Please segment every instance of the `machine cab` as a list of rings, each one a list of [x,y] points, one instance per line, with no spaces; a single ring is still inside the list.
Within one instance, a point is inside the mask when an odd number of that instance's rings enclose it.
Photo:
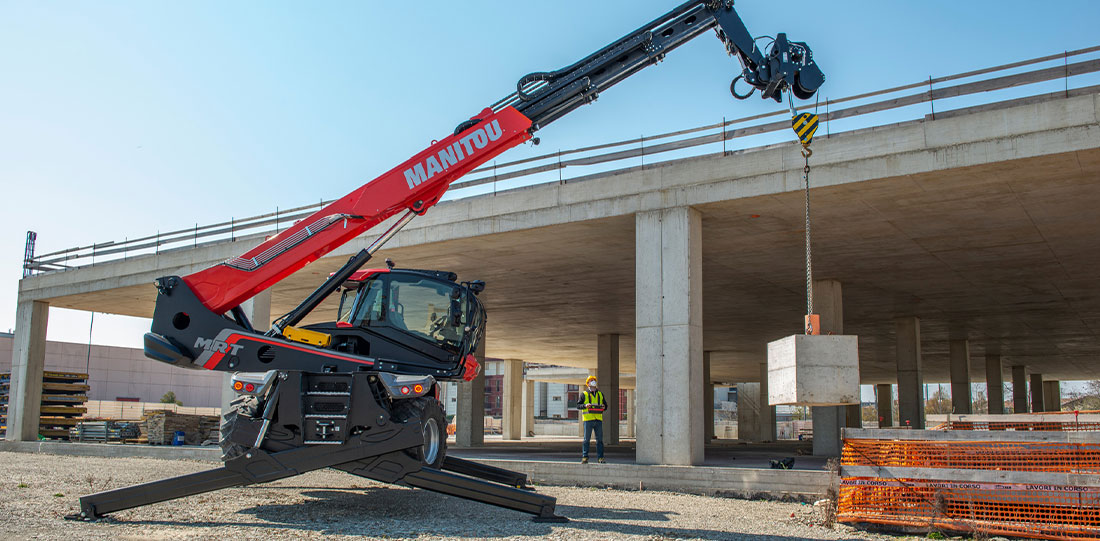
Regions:
[[[387,364],[394,364],[387,370],[398,373],[425,374],[440,377],[453,377],[461,372],[464,358],[475,350],[484,333],[485,311],[477,296],[485,287],[481,281],[456,283],[457,275],[451,272],[407,269],[369,269],[355,272],[342,286],[336,322],[312,325],[307,328],[332,335],[332,349],[379,359]]]

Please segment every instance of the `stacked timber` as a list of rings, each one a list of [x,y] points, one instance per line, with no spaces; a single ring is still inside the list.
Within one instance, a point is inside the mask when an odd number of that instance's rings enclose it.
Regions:
[[[83,373],[75,373],[46,371],[43,375],[43,389],[40,408],[40,426],[39,435],[44,438],[57,439],[69,439],[69,429],[77,424],[86,411],[84,404],[87,400],[87,393],[90,388],[87,383],[88,375]],[[9,398],[11,394],[11,375],[7,373],[0,373],[0,434],[5,434]]]
[[[185,443],[189,445],[199,445],[210,439],[213,433],[215,439],[219,429],[220,419],[216,416],[183,414],[169,411],[150,411],[145,414],[142,424],[144,428],[143,435],[150,444],[170,445],[177,431],[183,431]]]

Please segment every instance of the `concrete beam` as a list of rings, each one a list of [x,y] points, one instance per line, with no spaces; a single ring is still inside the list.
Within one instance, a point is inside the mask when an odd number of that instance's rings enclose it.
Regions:
[[[39,433],[42,384],[45,362],[46,333],[48,322],[49,303],[34,301],[22,301],[17,304],[17,309],[7,416],[6,439],[12,441],[36,441]]]
[[[1044,387],[1042,378],[1042,374],[1038,373],[1030,374],[1030,391],[1032,412],[1045,412]]]
[[[925,428],[923,377],[920,331],[920,319],[916,317],[895,318],[897,368],[898,378],[899,426],[920,429]]]
[[[889,427],[893,426],[893,414],[892,409],[893,401],[892,384],[877,384],[877,412],[879,419],[879,428]]]
[[[841,430],[847,423],[847,406],[820,406],[811,408],[811,414],[813,422],[813,455],[818,456],[839,456],[841,451]],[[842,285],[838,280],[814,280],[813,285],[813,310],[820,318],[820,334],[830,334],[840,335],[844,333]]]
[[[1061,401],[1060,382],[1056,380],[1043,382],[1044,392],[1043,391],[1044,405],[1044,412],[1056,412],[1061,411]]]
[[[1013,402],[1014,406],[1013,413],[1028,413],[1029,409],[1027,383],[1027,373],[1026,366],[1020,365],[1016,365],[1012,367],[1013,391]]]
[[[951,340],[949,344],[949,353],[952,401],[953,410],[954,414],[972,414],[972,398],[970,378],[970,362],[969,341],[965,340]]]
[[[456,445],[460,447],[472,447],[484,445],[485,386],[485,356],[486,338],[481,339],[475,352],[475,357],[483,368],[472,381],[462,381],[457,383],[458,391],[456,405]]]
[[[704,460],[703,433],[702,394],[697,391],[703,386],[702,347],[702,226],[700,212],[688,206],[636,214],[636,259],[636,363],[638,376],[639,410],[637,442],[637,461],[642,464],[697,465]]]
[[[600,390],[604,395],[607,402],[607,409],[604,414],[603,428],[605,445],[617,445],[619,441],[619,420],[621,416],[621,407],[619,399],[620,375],[619,334],[600,334],[597,338],[597,371],[596,375]]]
[[[502,401],[502,434],[504,440],[521,440],[523,433],[523,365],[523,361],[517,360],[507,360],[502,362],[504,370]]]
[[[1004,414],[1004,396],[1003,371],[1000,354],[995,353],[986,353],[985,360],[987,389],[988,409],[988,414]]]

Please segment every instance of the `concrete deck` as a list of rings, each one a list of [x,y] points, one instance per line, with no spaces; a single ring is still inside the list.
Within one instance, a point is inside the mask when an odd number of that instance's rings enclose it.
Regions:
[[[894,317],[920,316],[926,382],[948,382],[948,340],[969,337],[973,357],[999,352],[1008,364],[1025,364],[1049,379],[1100,378],[1100,297],[1094,284],[1100,253],[1094,232],[1100,226],[1100,95],[1085,95],[819,137],[813,154],[815,276],[844,283],[845,332],[859,335],[862,384],[895,381]],[[596,334],[621,334],[621,371],[634,372],[636,213],[689,205],[702,216],[703,350],[712,352],[714,381],[757,381],[765,343],[800,329],[803,292],[801,157],[795,144],[686,159],[447,202],[414,221],[377,258],[391,257],[403,267],[452,269],[465,279],[486,279],[484,299],[490,313],[487,356],[592,368],[596,365]],[[245,251],[259,239],[245,238],[29,277],[20,282],[20,301],[41,300],[55,306],[141,316],[152,314],[155,276],[194,271]],[[283,314],[351,254],[371,242],[367,234],[299,272],[273,288],[272,315]],[[974,381],[985,380],[981,363],[971,363]]]

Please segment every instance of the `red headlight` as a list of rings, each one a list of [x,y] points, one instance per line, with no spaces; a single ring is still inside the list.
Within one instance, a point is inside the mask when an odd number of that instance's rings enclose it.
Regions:
[[[245,391],[250,393],[254,391],[255,389],[255,385],[251,383],[249,383],[244,386]]]
[[[410,393],[410,388],[407,386],[402,386],[400,390],[403,395],[406,395]]]

